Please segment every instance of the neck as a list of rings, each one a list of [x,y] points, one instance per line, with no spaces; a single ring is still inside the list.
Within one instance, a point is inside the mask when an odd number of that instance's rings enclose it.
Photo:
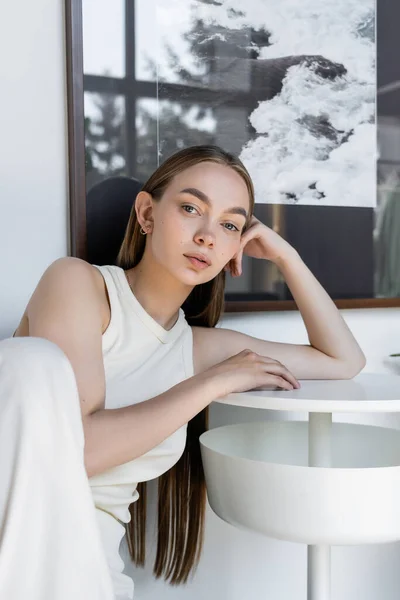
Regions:
[[[179,309],[192,290],[194,286],[188,286],[178,281],[174,278],[162,267],[153,261],[145,252],[145,253],[139,264],[129,270],[125,271],[128,282],[136,298],[148,314],[166,330],[171,329],[177,320],[179,313]]]

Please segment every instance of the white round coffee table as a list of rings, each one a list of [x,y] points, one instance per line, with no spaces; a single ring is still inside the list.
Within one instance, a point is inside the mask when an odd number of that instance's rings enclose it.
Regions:
[[[337,412],[367,413],[376,412],[400,412],[400,376],[388,374],[361,374],[351,380],[323,380],[301,381],[302,389],[290,391],[254,391],[232,394],[218,401],[225,404],[276,411],[306,411],[309,415],[309,422],[287,421],[266,421],[218,427],[202,434],[200,440],[210,506],[218,516],[232,524],[279,539],[308,544],[308,600],[328,600],[330,596],[330,545],[382,543],[400,540],[400,431],[384,427],[338,423],[332,423],[332,413]]]

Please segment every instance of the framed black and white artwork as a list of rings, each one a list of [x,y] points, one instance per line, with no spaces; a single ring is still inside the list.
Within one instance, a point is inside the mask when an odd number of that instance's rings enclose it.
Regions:
[[[400,48],[397,24],[400,19],[400,5],[386,0],[267,0],[95,0],[66,0],[67,68],[72,255],[87,258],[88,225],[87,196],[96,185],[112,177],[129,177],[143,183],[163,160],[182,147],[212,142],[238,155],[251,173],[256,193],[255,216],[282,235],[293,245],[339,307],[400,306],[400,61],[393,60]],[[296,308],[289,290],[274,264],[245,257],[242,277],[226,279],[226,311],[277,310]]]

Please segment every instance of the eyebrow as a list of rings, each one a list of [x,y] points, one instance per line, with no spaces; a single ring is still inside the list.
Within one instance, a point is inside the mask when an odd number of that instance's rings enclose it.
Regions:
[[[209,206],[211,206],[211,202],[208,196],[204,193],[196,188],[186,188],[182,190],[181,189],[180,193],[187,193],[192,195],[196,197],[203,202]],[[248,216],[246,211],[243,207],[232,207],[224,211],[226,213],[242,215],[246,220]]]

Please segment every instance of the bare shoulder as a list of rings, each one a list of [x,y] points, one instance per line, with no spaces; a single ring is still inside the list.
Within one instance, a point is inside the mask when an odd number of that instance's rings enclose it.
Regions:
[[[42,277],[53,278],[61,278],[59,277],[67,278],[71,277],[86,278],[98,283],[98,277],[102,278],[100,272],[93,265],[82,259],[74,257],[64,257],[57,259],[52,263],[51,263],[45,271]]]
[[[81,259],[73,257],[62,257],[50,264],[41,277],[35,290],[31,297],[30,301],[31,303],[37,291],[46,292],[50,288],[56,286],[59,291],[64,288],[75,289],[83,285],[85,289],[96,289],[100,295],[101,289],[101,281],[102,277],[97,269],[87,262]]]
[[[91,289],[95,295],[101,315],[103,325],[105,330],[108,324],[109,318],[109,309],[108,298],[103,277],[98,269],[82,259],[71,257],[63,257],[56,260],[47,267],[40,279],[28,302],[14,335],[16,337],[29,336],[29,313],[33,303],[40,301],[44,297],[49,295],[50,291],[56,287],[60,292],[64,288],[78,287],[81,289]]]
[[[46,339],[55,344],[61,349],[69,360],[74,372],[80,396],[82,417],[104,407],[105,389],[105,375],[103,358],[102,335],[103,317],[105,298],[104,285],[100,271],[85,261],[74,258],[66,257],[54,261],[44,272],[32,294],[25,312],[28,322],[27,335]]]

